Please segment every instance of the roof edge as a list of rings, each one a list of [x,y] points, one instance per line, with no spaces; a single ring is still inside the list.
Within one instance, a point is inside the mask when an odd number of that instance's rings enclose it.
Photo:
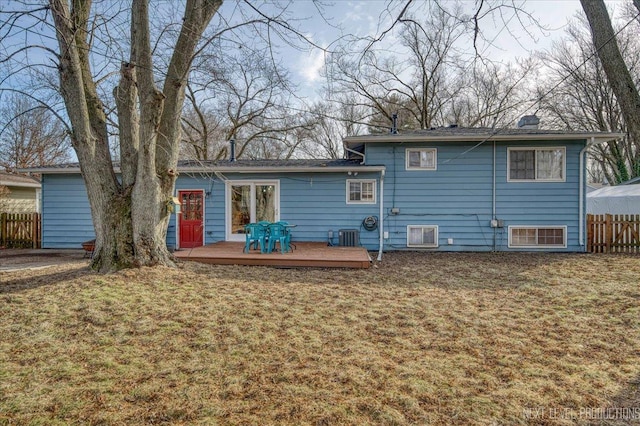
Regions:
[[[0,185],[3,186],[21,187],[26,188],[41,188],[41,184],[40,183],[32,182],[34,183],[26,182],[21,182],[7,181],[0,179]]]
[[[343,143],[347,145],[354,144],[370,143],[407,142],[476,142],[485,140],[488,141],[511,141],[515,142],[571,140],[583,140],[596,139],[600,143],[621,138],[626,134],[617,132],[597,133],[554,133],[520,134],[502,135],[498,133],[494,135],[462,135],[458,134],[454,135],[405,135],[401,134],[352,136],[343,139]]]
[[[325,167],[289,167],[285,166],[279,167],[239,167],[235,166],[209,167],[178,167],[178,173],[213,173],[217,172],[224,173],[240,173],[244,174],[253,173],[259,174],[264,173],[323,173],[356,171],[363,172],[380,172],[386,170],[386,167],[381,165],[351,165],[353,166]],[[81,174],[80,167],[59,168],[61,167],[44,167],[42,168],[36,168],[22,169],[20,171],[44,174]],[[115,173],[120,173],[120,168],[115,168]]]

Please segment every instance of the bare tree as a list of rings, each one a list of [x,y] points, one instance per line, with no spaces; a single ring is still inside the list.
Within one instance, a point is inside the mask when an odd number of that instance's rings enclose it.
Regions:
[[[363,99],[362,104],[369,106],[376,117],[373,123],[383,122],[390,123],[393,113],[397,113],[404,118],[403,124],[415,128],[423,129],[442,123],[445,103],[454,95],[457,89],[451,85],[458,70],[454,65],[459,59],[455,44],[465,33],[465,26],[452,14],[439,8],[431,8],[429,14],[421,20],[408,16],[398,19],[399,45],[394,48],[399,54],[392,54],[369,46],[361,56],[351,60],[352,55],[345,53],[333,56],[329,71],[329,76],[336,92],[344,94],[355,93]]]
[[[364,53],[354,59],[344,53],[329,63],[328,75],[329,85],[336,94],[355,93],[361,98],[356,105],[367,106],[371,132],[386,132],[390,125],[393,113],[398,114],[399,129],[425,129],[450,124],[488,127],[513,123],[520,104],[527,98],[528,77],[536,71],[536,63],[530,60],[506,65],[478,59],[467,47],[477,36],[478,22],[465,13],[463,5],[455,3],[444,5],[436,1],[425,13],[414,15],[404,8],[387,32],[396,34],[398,42],[392,48],[384,47],[375,39],[367,44]],[[482,9],[484,2],[477,11],[478,19],[483,19],[507,5],[497,2],[487,10]]]
[[[39,6],[28,3],[14,3],[15,10],[4,9],[1,25],[4,37],[15,40],[22,34],[26,44],[12,44],[15,50],[7,56],[7,61],[36,49],[47,54],[53,61],[59,77],[59,86],[71,132],[71,143],[77,155],[87,190],[96,236],[96,249],[92,264],[97,270],[106,271],[141,265],[174,265],[173,257],[167,250],[165,240],[170,213],[167,206],[173,194],[180,136],[180,117],[183,107],[186,83],[194,56],[206,41],[203,37],[206,28],[221,4],[222,0],[188,0],[183,9],[183,16],[173,43],[169,61],[161,74],[154,73],[154,48],[159,46],[158,40],[151,40],[149,0],[132,0],[131,6],[120,9],[87,0],[49,0],[48,5]],[[128,57],[122,62],[119,72],[119,82],[113,93],[116,109],[108,106],[102,83],[113,79],[115,69],[112,58],[129,50]],[[116,117],[121,158],[119,179],[116,175],[109,145],[109,119],[112,115]],[[24,68],[33,68],[36,64],[29,58],[12,70],[17,77]],[[38,25],[39,35],[31,30]],[[118,39],[126,39],[124,44],[117,43]]]
[[[579,17],[567,27],[564,39],[554,44],[550,52],[542,54],[542,60],[548,65],[547,76],[538,91],[544,95],[552,85],[553,90],[550,96],[541,97],[540,110],[549,126],[578,131],[620,131],[626,129],[625,121],[615,95],[609,84],[602,64],[597,55],[596,49],[591,40],[589,25],[584,17]],[[591,153],[592,161],[589,170],[591,179],[599,181],[604,179],[613,184],[625,181],[636,176],[640,166],[640,151],[636,142],[628,136],[621,140],[611,141],[606,144],[593,146]],[[619,33],[618,37],[620,49],[625,58],[632,76],[637,80],[640,75],[640,45],[633,31]]]
[[[631,140],[637,153],[640,148],[640,95],[631,72],[620,50],[609,14],[603,0],[581,0],[582,7],[588,20],[594,45],[610,86],[615,96],[626,125],[628,136]],[[631,23],[640,16],[640,0],[632,0],[638,12],[628,23]],[[640,176],[640,160],[633,165],[632,176]]]
[[[285,70],[266,59],[268,51],[252,51],[243,48],[240,55],[226,55],[224,61],[215,61],[224,53],[216,51],[202,57],[202,64],[198,67],[196,75],[191,78],[187,97],[189,106],[183,117],[183,139],[198,160],[219,159],[228,156],[227,142],[233,138],[237,145],[236,158],[286,158],[291,156],[296,145],[296,129],[309,128],[308,117],[302,112],[292,114],[289,107],[292,88]],[[229,48],[222,45],[218,49]]]
[[[311,106],[311,111],[313,118],[313,128],[309,130],[305,136],[305,141],[299,148],[304,155],[313,158],[324,158],[339,159],[344,157],[342,141],[344,137],[357,135],[363,133],[367,127],[366,123],[358,121],[366,114],[363,107],[357,106],[351,97],[351,101],[344,99],[340,102],[320,101]]]
[[[539,65],[535,60],[529,59],[513,64],[501,65],[489,62],[477,63],[469,67],[469,71],[460,73],[461,77],[459,84],[462,88],[451,100],[447,105],[447,112],[446,117],[448,122],[468,127],[510,127],[518,118],[519,107],[531,97],[531,91],[534,90],[532,82]]]
[[[0,123],[4,123],[0,130],[0,165],[8,170],[15,170],[19,168],[35,167],[69,161],[71,149],[67,130],[63,123],[46,108],[22,94],[14,93],[5,97],[0,112]]]

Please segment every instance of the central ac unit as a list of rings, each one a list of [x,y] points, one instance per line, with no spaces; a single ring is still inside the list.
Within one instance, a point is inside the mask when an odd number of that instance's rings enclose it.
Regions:
[[[342,229],[338,231],[339,243],[340,246],[345,246],[354,247],[359,246],[359,229]]]

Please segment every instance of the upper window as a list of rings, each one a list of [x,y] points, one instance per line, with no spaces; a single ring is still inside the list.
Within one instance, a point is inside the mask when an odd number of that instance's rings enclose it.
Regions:
[[[532,248],[549,247],[566,248],[566,226],[550,227],[522,226],[509,226],[509,247],[518,248]]]
[[[508,148],[508,181],[565,181],[565,153],[566,149],[562,147],[556,148]]]
[[[347,180],[347,204],[376,204],[376,181],[372,179],[370,180]]]
[[[436,170],[437,166],[437,150],[434,148],[423,148],[421,149],[406,149],[406,170]]]

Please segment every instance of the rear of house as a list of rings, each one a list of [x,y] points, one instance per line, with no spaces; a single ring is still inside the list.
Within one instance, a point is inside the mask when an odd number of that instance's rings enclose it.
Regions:
[[[244,224],[261,220],[286,221],[294,225],[293,238],[298,241],[325,241],[329,244],[359,244],[370,250],[503,251],[584,251],[585,159],[587,146],[617,138],[620,134],[554,132],[535,129],[490,130],[450,127],[399,134],[360,136],[345,139],[347,158],[342,160],[257,160],[202,162],[180,162],[175,195],[181,203],[181,213],[172,215],[166,241],[170,248],[187,248],[220,241],[244,241]],[[41,169],[43,190],[43,247],[76,247],[94,236],[84,184],[76,164]]]

